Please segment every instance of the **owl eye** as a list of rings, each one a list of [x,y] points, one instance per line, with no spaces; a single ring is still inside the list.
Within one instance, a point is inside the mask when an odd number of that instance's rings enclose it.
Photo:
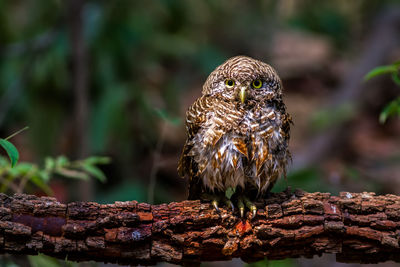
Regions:
[[[256,89],[257,89],[261,88],[263,83],[262,82],[260,79],[256,79],[258,80],[254,80],[252,83],[252,87]]]
[[[225,84],[227,88],[232,88],[235,84],[235,82],[231,79],[227,79],[226,81],[225,79]]]

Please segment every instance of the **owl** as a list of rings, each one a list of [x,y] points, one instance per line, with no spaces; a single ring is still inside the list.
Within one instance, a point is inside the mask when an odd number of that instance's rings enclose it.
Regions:
[[[237,56],[229,59],[213,71],[208,77],[203,87],[202,94],[189,108],[186,114],[186,126],[187,138],[178,165],[178,171],[181,176],[189,178],[189,199],[210,199],[216,210],[219,211],[218,203],[223,202],[228,205],[234,210],[236,205],[239,209],[242,218],[246,207],[250,210],[252,215],[256,215],[256,208],[252,201],[266,195],[280,176],[285,176],[288,163],[291,157],[288,148],[290,133],[291,116],[286,112],[286,108],[282,98],[282,83],[276,71],[268,64],[246,56]]]

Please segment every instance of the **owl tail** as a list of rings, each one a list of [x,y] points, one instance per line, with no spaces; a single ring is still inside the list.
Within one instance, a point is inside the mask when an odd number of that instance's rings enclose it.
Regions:
[[[194,177],[190,179],[189,184],[189,191],[188,200],[196,200],[201,198],[202,190],[202,185],[201,181],[198,177]]]

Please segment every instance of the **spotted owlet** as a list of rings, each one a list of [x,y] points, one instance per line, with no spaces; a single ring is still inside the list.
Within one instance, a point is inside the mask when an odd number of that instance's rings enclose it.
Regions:
[[[178,165],[178,171],[180,175],[189,177],[189,199],[203,199],[205,195],[210,196],[214,206],[218,210],[218,202],[222,200],[234,208],[232,201],[236,202],[242,216],[246,205],[255,216],[256,208],[251,201],[263,195],[269,191],[280,176],[285,175],[287,164],[290,158],[288,147],[291,118],[287,112],[282,97],[282,86],[281,81],[275,70],[270,65],[246,56],[237,56],[227,60],[210,74],[203,86],[202,95],[191,105],[186,114],[186,122],[187,138]]]

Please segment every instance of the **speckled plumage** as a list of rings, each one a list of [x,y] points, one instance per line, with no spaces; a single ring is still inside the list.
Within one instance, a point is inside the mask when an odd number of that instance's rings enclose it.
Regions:
[[[193,103],[188,110],[186,120],[187,137],[178,166],[179,175],[189,177],[190,181],[189,199],[198,199],[202,192],[224,192],[229,187],[237,187],[244,191],[255,189],[258,193],[264,193],[269,191],[279,177],[285,174],[288,161],[290,157],[288,147],[291,118],[287,112],[282,99],[282,85],[279,77],[274,69],[266,63],[244,56],[237,56],[230,59],[218,67],[210,74],[203,87],[202,96]],[[251,83],[256,80],[262,80],[262,88],[256,89]],[[239,95],[241,90],[245,90],[246,94],[245,101],[241,101]],[[234,80],[234,86],[227,87],[226,80]]]

